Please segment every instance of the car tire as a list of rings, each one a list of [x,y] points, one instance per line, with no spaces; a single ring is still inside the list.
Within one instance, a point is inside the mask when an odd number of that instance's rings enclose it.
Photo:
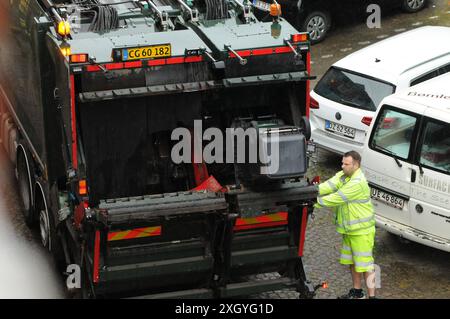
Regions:
[[[315,44],[323,41],[326,37],[331,26],[331,18],[330,14],[324,11],[314,11],[309,14],[305,18],[300,25],[300,29],[305,32],[308,32],[310,36],[310,40],[311,44]]]
[[[402,0],[402,8],[405,12],[412,13],[417,12],[421,10],[426,6],[427,2],[427,0]]]

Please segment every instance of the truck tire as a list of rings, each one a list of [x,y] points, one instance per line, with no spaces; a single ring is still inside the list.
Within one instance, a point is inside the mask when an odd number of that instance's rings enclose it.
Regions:
[[[414,13],[419,11],[423,9],[426,6],[427,2],[426,0],[403,0],[402,3],[402,9],[406,12],[410,13]]]
[[[49,209],[46,198],[44,190],[41,184],[37,181],[35,189],[36,189],[35,202],[35,211],[39,221],[39,232],[41,240],[42,245],[51,253],[56,266],[57,266],[58,270],[63,271],[64,270],[65,260],[63,251],[61,243],[56,228],[56,224],[53,215]]]
[[[2,114],[0,122],[0,139],[3,144],[4,142],[3,129],[4,129],[6,122],[10,117],[8,113],[7,114],[6,112]]]
[[[300,24],[301,31],[308,32],[310,36],[310,40],[311,44],[315,44],[320,42],[324,40],[327,35],[329,30],[331,26],[331,17],[329,13],[325,11],[313,11],[306,17],[301,25]]]
[[[4,121],[4,126],[2,132],[2,140],[4,148],[8,155],[9,157],[10,153],[10,149],[9,142],[10,133],[14,128],[14,124],[11,118],[7,118],[5,122]]]
[[[8,144],[9,146],[9,154],[11,162],[15,165],[16,165],[17,151],[18,137],[19,135],[16,127],[14,127],[10,132]]]
[[[33,167],[31,162],[27,158],[24,150],[22,148],[19,152],[17,160],[17,173],[19,192],[21,199],[22,199],[24,219],[27,226],[31,228],[36,225],[36,216],[34,213],[32,198],[33,191],[32,186],[34,184],[33,171]]]

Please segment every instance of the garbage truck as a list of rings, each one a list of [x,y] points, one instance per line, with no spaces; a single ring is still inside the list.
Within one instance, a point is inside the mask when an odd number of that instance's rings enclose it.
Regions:
[[[295,289],[301,298],[312,298],[316,288],[306,277],[303,261],[306,227],[317,193],[314,182],[308,179],[309,111],[310,47],[307,34],[298,32],[282,16],[282,7],[276,2],[263,12],[264,19],[257,19],[255,12],[262,9],[245,0],[62,0],[13,0],[1,3],[2,17],[0,59],[0,126],[2,144],[15,167],[25,223],[36,230],[60,270],[67,273],[68,266],[78,265],[81,275],[76,295],[88,298],[130,297],[149,298],[229,298],[282,289]],[[257,274],[276,273],[275,279],[257,280]],[[249,161],[256,149],[257,160]]]

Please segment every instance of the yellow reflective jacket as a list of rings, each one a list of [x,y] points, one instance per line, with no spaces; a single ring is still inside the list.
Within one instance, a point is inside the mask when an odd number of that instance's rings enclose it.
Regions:
[[[355,235],[367,234],[374,230],[375,223],[374,212],[370,197],[370,189],[366,179],[361,170],[359,169],[350,177],[346,177],[342,171],[338,172],[335,176],[324,182],[319,185],[319,196],[314,207],[318,208],[325,207],[330,207],[336,215],[335,220],[337,231],[342,234]]]

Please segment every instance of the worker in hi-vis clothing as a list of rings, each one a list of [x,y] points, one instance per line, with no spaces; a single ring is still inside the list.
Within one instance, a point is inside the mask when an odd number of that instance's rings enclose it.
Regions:
[[[335,222],[338,232],[343,235],[343,240],[340,258],[340,263],[346,265],[350,265],[353,282],[353,288],[346,294],[338,298],[340,299],[364,299],[365,295],[361,286],[361,273],[363,273],[368,288],[369,298],[375,298],[375,273],[373,251],[375,236],[375,226],[374,211],[370,197],[370,190],[367,181],[360,168],[361,160],[361,155],[353,150],[344,154],[342,161],[342,170],[333,177],[319,185],[319,196],[314,208],[330,207],[335,214]]]

